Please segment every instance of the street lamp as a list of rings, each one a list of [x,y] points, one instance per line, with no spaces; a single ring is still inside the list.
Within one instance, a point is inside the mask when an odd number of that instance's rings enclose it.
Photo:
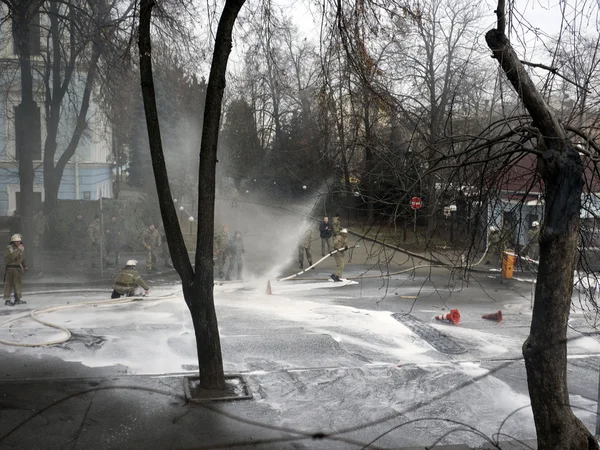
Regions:
[[[188,220],[189,220],[190,226],[189,231],[190,229],[189,233],[191,236],[192,232],[192,228],[194,220],[194,217],[190,216]]]
[[[183,221],[182,216],[183,215],[184,207],[182,206],[179,207],[180,215],[180,222],[182,222]]]

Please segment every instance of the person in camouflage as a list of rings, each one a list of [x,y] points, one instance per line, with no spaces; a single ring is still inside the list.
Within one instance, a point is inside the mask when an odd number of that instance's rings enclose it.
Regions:
[[[340,235],[342,228],[342,227],[340,223],[340,213],[336,212],[333,219],[332,223],[333,235],[334,238]]]
[[[113,287],[113,292],[111,296],[112,299],[119,298],[123,295],[127,296],[131,296],[135,295],[137,288],[142,287],[145,291],[145,295],[149,295],[149,288],[136,269],[137,261],[135,260],[129,260],[124,268],[117,274]]]
[[[157,255],[156,253],[157,249],[161,247],[161,239],[160,234],[153,224],[150,224],[143,234],[142,238],[142,242],[143,246],[146,251],[146,268],[148,272],[156,271],[157,259]]]
[[[338,235],[334,237],[333,246],[334,244],[334,250],[337,250],[337,252],[333,254],[336,264],[336,270],[334,274],[331,274],[331,278],[336,282],[342,282],[341,278],[345,265],[343,252],[348,249],[347,242],[347,229],[341,229]]]
[[[22,238],[20,234],[16,234],[11,237],[11,244],[6,247],[4,254],[5,271],[4,286],[4,298],[6,306],[10,306],[26,304],[22,299],[22,294],[21,273],[28,270],[25,260],[24,247],[22,243]],[[11,303],[10,299],[13,289],[15,294],[15,301]]]
[[[539,240],[540,230],[538,221],[534,221],[530,230],[528,230],[528,238],[529,240],[527,244],[527,257],[535,261],[539,261]]]
[[[309,267],[313,265],[312,258],[311,249],[312,235],[312,231],[309,227],[304,233],[303,237],[298,246],[298,258],[299,268],[303,270],[304,257],[305,252],[308,263]]]
[[[83,219],[82,215],[77,215],[76,220],[72,223],[70,231],[70,240],[72,247],[72,255],[71,260],[80,259],[84,259],[85,257],[86,246],[85,241],[86,240],[87,228]]]
[[[114,257],[115,265],[119,265],[119,260],[122,242],[121,224],[118,220],[113,214],[105,232],[106,238],[106,254],[107,258],[110,253],[114,253]]]
[[[224,269],[227,259],[229,256],[229,244],[228,225],[223,224],[220,231],[215,235],[214,240],[214,251],[216,258],[217,268],[219,277],[222,278],[225,276]]]
[[[241,232],[236,230],[234,236],[229,243],[229,255],[230,259],[228,268],[226,276],[226,280],[231,280],[231,275],[233,267],[235,263],[237,271],[236,276],[237,281],[242,279],[243,263],[243,255],[245,251],[241,234]]]
[[[502,252],[504,249],[502,238],[502,234],[498,228],[494,226],[489,226],[488,249],[488,259],[485,264],[489,265],[491,260],[495,266],[499,264]]]
[[[97,267],[97,262],[100,251],[101,245],[102,233],[101,228],[100,217],[97,213],[94,219],[88,227],[88,231],[90,262],[91,267],[93,268]],[[102,260],[105,265],[107,258],[106,255],[106,245],[103,241],[102,256]]]

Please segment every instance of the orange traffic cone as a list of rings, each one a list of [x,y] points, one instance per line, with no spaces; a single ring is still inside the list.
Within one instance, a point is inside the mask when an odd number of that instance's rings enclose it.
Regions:
[[[496,313],[488,314],[482,316],[483,319],[491,320],[495,321],[500,322],[503,320],[502,311],[500,310],[499,309]]]
[[[436,320],[447,320],[451,322],[455,325],[459,323],[460,319],[460,314],[458,310],[456,309],[452,309],[449,313],[438,316],[435,317]]]
[[[272,290],[270,280],[268,280],[266,291],[266,295],[272,295]]]

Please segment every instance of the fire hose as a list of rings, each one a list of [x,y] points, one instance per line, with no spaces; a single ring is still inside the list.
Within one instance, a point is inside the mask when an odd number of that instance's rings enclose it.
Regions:
[[[63,337],[49,341],[32,343],[25,343],[0,339],[0,344],[21,347],[39,347],[57,345],[69,341],[72,335],[70,331],[64,326],[55,324],[42,320],[39,316],[47,313],[69,309],[104,306],[109,305],[117,305],[141,301],[159,301],[179,298],[179,295],[169,294],[164,296],[149,298],[140,296],[128,297],[121,299],[114,299],[98,301],[93,301],[76,304],[53,306],[41,309],[36,309],[26,313],[16,315],[5,321],[0,324],[0,328],[13,322],[27,318],[29,318],[44,326],[58,330],[65,334]],[[68,290],[60,291],[42,291],[36,293],[47,293],[72,292]],[[99,290],[85,290],[88,292],[95,292]]]

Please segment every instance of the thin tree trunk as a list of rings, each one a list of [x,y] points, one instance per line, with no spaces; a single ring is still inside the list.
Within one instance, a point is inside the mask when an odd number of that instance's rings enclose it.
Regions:
[[[214,283],[213,264],[214,213],[218,140],[223,96],[225,90],[227,65],[232,46],[232,32],[238,13],[246,0],[227,0],[218,24],[213,55],[207,88],[201,144],[199,168],[198,213],[197,245],[195,259],[196,270],[194,284],[197,293],[202,301],[197,305],[202,334],[197,341],[199,357],[204,360],[203,369],[200,374],[200,385],[205,386],[210,382],[213,387],[220,388],[224,387],[223,367],[216,313],[214,308],[213,287]]]
[[[530,334],[523,347],[530,396],[537,434],[538,450],[598,450],[598,443],[584,425],[573,413],[570,406],[567,384],[567,325],[572,294],[579,227],[580,206],[583,183],[583,164],[578,153],[570,144],[561,125],[552,111],[548,107],[527,73],[504,33],[505,24],[505,0],[499,0],[497,9],[498,29],[487,31],[486,41],[532,118],[535,125],[539,130],[538,149],[543,151],[543,156],[538,158],[538,171],[544,182],[546,208],[540,236],[540,260]]]
[[[190,311],[194,325],[199,365],[200,388],[209,390],[226,388],[213,293],[213,259],[214,211],[217,143],[227,64],[232,45],[232,35],[234,23],[245,0],[227,0],[218,25],[208,85],[200,154],[198,205],[198,219],[197,242],[194,271],[188,257],[169,186],[160,133],[152,71],[150,30],[152,9],[155,5],[155,0],[141,0],[139,39],[141,83],[154,173],[167,240],[174,265],[182,280],[184,297]]]

